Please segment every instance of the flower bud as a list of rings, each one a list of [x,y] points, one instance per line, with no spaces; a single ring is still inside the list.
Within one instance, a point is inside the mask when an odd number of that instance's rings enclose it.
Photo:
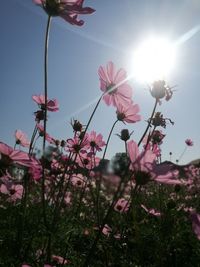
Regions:
[[[157,80],[159,81],[155,81],[152,86],[150,92],[152,96],[158,100],[165,97],[166,91],[166,84],[164,80]]]

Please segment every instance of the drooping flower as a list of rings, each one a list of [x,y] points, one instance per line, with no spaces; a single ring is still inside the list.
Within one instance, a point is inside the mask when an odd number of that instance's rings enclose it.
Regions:
[[[187,146],[193,146],[194,143],[193,142],[191,139],[186,139],[185,142]]]
[[[59,108],[58,101],[55,99],[51,99],[53,100],[47,100],[47,110],[53,112],[55,112],[59,110]],[[33,95],[32,98],[39,106],[40,108],[44,110],[45,108],[45,96],[43,95]]]
[[[126,212],[128,211],[129,207],[130,206],[128,201],[126,199],[122,198],[118,199],[114,206],[114,210],[121,213]]]
[[[88,133],[86,134],[88,143],[87,147],[89,148],[91,152],[95,153],[97,151],[101,151],[103,146],[107,145],[106,144],[103,140],[103,138],[102,134],[98,134],[94,131],[90,132],[92,133]]]
[[[103,99],[107,105],[113,105],[117,107],[120,104],[124,106],[126,106],[132,102],[131,97],[132,99],[132,89],[129,84],[128,86],[127,80],[127,76],[125,70],[121,68],[117,72],[113,63],[113,62],[108,62],[106,67],[100,66],[98,72],[100,80],[100,88],[104,93]]]
[[[78,15],[83,14],[92,14],[95,10],[89,7],[83,7],[83,4],[84,0],[33,0],[35,4],[42,6],[45,11],[46,11],[48,15],[53,16],[59,16],[63,18],[66,21],[73,25],[83,26],[84,22],[83,20],[78,20]]]
[[[138,113],[140,110],[139,106],[136,104],[130,103],[125,106],[120,103],[118,103],[117,106],[117,112],[116,110],[117,115],[117,119],[124,122],[130,123],[134,123],[141,120],[141,116]]]
[[[15,132],[16,144],[19,144],[24,147],[29,147],[30,143],[28,140],[28,139],[25,133],[24,133],[20,130],[16,130]]]

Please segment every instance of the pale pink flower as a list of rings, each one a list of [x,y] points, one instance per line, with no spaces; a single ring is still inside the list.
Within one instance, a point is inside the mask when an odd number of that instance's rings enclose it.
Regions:
[[[191,139],[186,139],[185,142],[187,146],[193,146],[194,143],[193,142]]]
[[[177,180],[178,171],[176,171],[172,170],[172,166],[169,164],[156,164],[156,154],[152,151],[148,149],[144,150],[140,153],[139,154],[139,149],[137,144],[132,140],[127,143],[127,146],[128,152],[130,159],[131,163],[130,164],[130,169],[132,170],[137,184],[143,185],[150,181],[156,181],[160,183],[171,184],[180,184],[182,183],[178,178]]]
[[[85,177],[81,174],[74,174],[72,175],[70,180],[73,186],[81,188],[85,186],[86,181]]]
[[[27,264],[24,264],[20,267],[31,267],[31,266]]]
[[[102,230],[102,232],[105,236],[109,236],[112,231],[111,227],[109,227],[106,223]]]
[[[122,198],[118,199],[114,206],[114,210],[121,213],[126,212],[129,210],[129,206],[130,206],[128,201],[126,199]]]
[[[103,140],[103,138],[102,134],[98,134],[94,131],[90,132],[92,133],[87,133],[86,135],[88,143],[87,148],[89,148],[91,152],[95,153],[97,151],[101,151],[103,146],[107,145],[106,144]]]
[[[58,263],[59,264],[67,264],[70,262],[68,260],[63,258],[64,257],[53,255],[52,256],[52,260]]]
[[[11,201],[15,202],[17,199],[21,199],[23,194],[23,186],[19,184],[16,185],[8,181],[8,182],[1,185],[0,188],[0,192],[9,196],[8,200]]]
[[[16,130],[15,132],[16,144],[19,144],[24,147],[29,147],[30,143],[27,137],[27,135],[20,130]]]
[[[159,217],[161,216],[161,213],[158,211],[157,211],[154,209],[153,208],[149,209],[144,205],[142,203],[141,207],[149,214],[154,216]]]
[[[100,88],[104,93],[103,99],[107,105],[113,105],[117,107],[120,104],[124,106],[126,106],[132,102],[131,97],[132,99],[132,88],[127,83],[127,77],[126,73],[124,69],[119,69],[116,73],[115,68],[113,62],[108,62],[107,66],[106,67],[100,66],[98,72],[100,80]]]
[[[33,0],[34,3],[43,7],[43,8],[47,13],[48,15],[53,16],[59,16],[63,18],[66,21],[73,25],[83,26],[84,22],[83,20],[78,20],[78,15],[83,14],[90,14],[94,12],[95,10],[89,7],[83,7],[83,4],[84,0],[37,0]]]
[[[194,232],[199,240],[200,240],[200,214],[199,214],[194,211],[193,210],[190,214],[192,222],[192,227]]]
[[[59,110],[59,108],[58,101],[55,99],[51,99],[53,100],[47,100],[47,110],[53,112],[55,112]],[[43,95],[33,95],[32,98],[39,106],[41,109],[45,109],[45,96]]]
[[[37,160],[32,157],[27,153],[20,150],[15,150],[11,147],[5,144],[0,142],[0,152],[3,156],[3,160],[7,162],[8,164],[12,163],[16,163],[20,165],[22,165],[28,167],[32,167],[33,165],[37,165],[39,164]]]
[[[130,103],[125,106],[124,106],[120,103],[118,103],[117,106],[117,112],[116,110],[117,115],[117,119],[124,122],[130,123],[134,123],[141,120],[141,117],[138,113],[140,110],[139,106],[136,104]]]

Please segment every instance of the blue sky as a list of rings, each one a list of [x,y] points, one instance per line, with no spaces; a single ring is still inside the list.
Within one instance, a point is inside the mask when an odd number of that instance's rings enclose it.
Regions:
[[[72,133],[69,123],[71,115],[86,124],[94,104],[84,109],[100,95],[99,82],[97,71],[100,65],[105,65],[110,59],[119,67],[124,67],[130,75],[134,75],[130,70],[131,51],[151,33],[168,37],[173,40],[177,40],[185,34],[200,25],[200,4],[198,0],[139,0],[111,0],[97,1],[87,0],[84,5],[96,8],[95,14],[82,16],[86,24],[82,27],[72,26],[60,18],[53,18],[50,36],[49,55],[49,98],[57,98],[60,104],[60,112],[49,114],[48,125],[48,132],[56,138],[68,139]],[[0,27],[1,31],[0,52],[1,64],[0,84],[1,88],[0,109],[1,119],[0,140],[9,144],[14,145],[13,133],[17,129],[21,129],[31,136],[34,125],[34,118],[33,113],[37,108],[31,99],[31,95],[43,93],[43,66],[44,36],[47,18],[42,9],[34,5],[31,0],[13,0],[1,2]],[[172,160],[178,158],[185,146],[184,142],[186,138],[191,138],[194,142],[194,147],[188,149],[181,162],[181,164],[200,157],[200,125],[199,121],[200,107],[200,90],[199,86],[200,80],[199,72],[200,66],[199,46],[200,40],[200,31],[179,46],[176,67],[166,80],[172,85],[179,85],[170,102],[164,102],[157,109],[175,122],[174,126],[169,125],[163,131],[166,135],[163,147],[163,159],[169,159],[169,151],[173,153]],[[129,81],[133,88],[134,102],[140,105],[143,121],[128,127],[119,123],[113,133],[118,133],[123,127],[134,131],[133,139],[138,141],[146,126],[145,121],[150,115],[154,102],[144,84],[139,83],[133,78]],[[107,106],[102,102],[98,109],[90,128],[103,133],[106,140],[110,128],[115,120],[115,109]],[[117,136],[113,135],[108,152],[109,157],[125,148]]]

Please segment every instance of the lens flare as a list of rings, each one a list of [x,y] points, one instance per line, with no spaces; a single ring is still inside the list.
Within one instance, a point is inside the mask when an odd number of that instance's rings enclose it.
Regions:
[[[176,52],[175,49],[175,45],[166,39],[162,38],[158,38],[152,37],[141,44],[133,53],[133,65],[132,69],[133,77],[137,80],[141,82],[145,82],[150,83],[156,80],[165,79],[165,78],[173,68],[175,64],[175,56]]]

